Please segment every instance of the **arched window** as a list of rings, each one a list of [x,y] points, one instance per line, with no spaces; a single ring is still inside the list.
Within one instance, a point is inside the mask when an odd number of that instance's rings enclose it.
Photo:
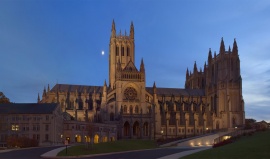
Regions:
[[[116,46],[116,56],[119,56],[119,46]]]
[[[122,45],[121,50],[121,55],[124,56],[124,47]]]
[[[70,109],[73,109],[74,107],[74,101],[72,101],[74,100],[70,101]]]
[[[82,99],[78,99],[78,101],[79,109],[82,110],[83,108],[83,103]]]
[[[138,114],[139,112],[139,108],[137,104],[135,108],[135,113]]]
[[[133,107],[134,106],[130,105],[130,114],[133,114]]]
[[[175,112],[171,112],[170,115],[169,125],[175,125],[176,123],[176,113]]]
[[[133,136],[140,137],[140,126],[138,121],[136,121],[133,125]]]
[[[124,105],[124,108],[123,112],[126,113],[127,113],[127,107],[128,106]]]
[[[124,124],[124,136],[129,136],[130,134],[130,126],[129,122],[126,121]]]
[[[149,135],[148,131],[149,127],[148,129],[148,124],[149,123],[145,122],[143,128],[143,130],[144,136],[148,136]]]
[[[232,119],[232,127],[236,127],[236,118],[234,116]]]
[[[127,47],[127,56],[130,56],[130,49],[131,48]]]
[[[217,95],[215,95],[214,100],[214,105],[215,113],[218,114],[217,110],[218,111],[217,109],[218,107],[217,99]]]
[[[219,130],[219,121],[217,121],[216,124],[216,129]]]
[[[110,121],[114,121],[114,113],[112,111],[110,114]]]

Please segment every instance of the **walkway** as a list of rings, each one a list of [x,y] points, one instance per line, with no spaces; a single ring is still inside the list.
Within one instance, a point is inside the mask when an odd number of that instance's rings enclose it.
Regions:
[[[193,147],[196,149],[181,152],[179,153],[172,154],[167,156],[164,156],[157,159],[179,159],[181,157],[194,153],[205,150],[210,148],[212,147]],[[58,157],[55,155],[59,154],[57,153],[65,149],[65,147],[62,147],[58,148],[48,152],[41,155],[42,158],[51,158],[49,159],[58,158],[69,158],[69,157]],[[84,158],[90,156],[88,157],[100,156],[112,154],[117,154],[131,152],[135,152],[133,151],[124,151],[126,152],[120,152],[108,153],[102,154],[88,155],[80,156]],[[180,149],[184,147],[182,147],[172,147],[168,149]],[[134,150],[137,151],[143,151],[141,150]],[[75,158],[73,157],[71,155],[70,158]],[[76,158],[81,158],[77,156]],[[188,148],[190,148],[189,146]]]

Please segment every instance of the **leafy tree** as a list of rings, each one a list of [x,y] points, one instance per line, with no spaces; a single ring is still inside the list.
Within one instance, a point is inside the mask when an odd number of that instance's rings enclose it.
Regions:
[[[0,104],[6,103],[10,103],[10,102],[9,98],[6,97],[3,92],[0,91]]]
[[[247,129],[251,129],[252,127],[256,122],[256,120],[251,118],[252,119],[245,119],[245,128]]]

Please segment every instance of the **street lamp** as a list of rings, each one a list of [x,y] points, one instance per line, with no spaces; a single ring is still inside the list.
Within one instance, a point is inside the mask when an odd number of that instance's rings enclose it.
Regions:
[[[161,130],[161,135],[163,141],[163,130]]]
[[[237,126],[235,126],[235,131],[237,136],[238,135],[237,128]]]

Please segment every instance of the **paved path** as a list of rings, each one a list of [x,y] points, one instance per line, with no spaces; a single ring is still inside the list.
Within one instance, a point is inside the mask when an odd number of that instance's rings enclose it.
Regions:
[[[60,157],[56,157],[57,153],[62,150],[66,148],[65,147],[62,147],[58,148],[48,152],[41,155],[42,158],[80,158],[85,159],[89,158],[94,159],[134,159],[140,158],[155,159],[177,159],[184,156],[201,151],[211,148],[212,147],[192,147],[194,148],[188,147],[185,148],[181,147],[159,148],[159,149],[140,150],[121,152],[109,153],[80,156]]]
[[[59,148],[59,146],[52,146],[48,147],[42,147],[28,148],[10,149],[4,150],[0,150],[0,159],[42,159],[42,157],[40,155],[45,153],[46,152]]]
[[[187,155],[188,155],[201,151],[206,150],[211,148],[213,147],[203,147],[199,148],[192,150],[182,152],[173,154],[171,155],[166,156],[158,158],[159,159],[180,159],[178,158],[183,157]]]

